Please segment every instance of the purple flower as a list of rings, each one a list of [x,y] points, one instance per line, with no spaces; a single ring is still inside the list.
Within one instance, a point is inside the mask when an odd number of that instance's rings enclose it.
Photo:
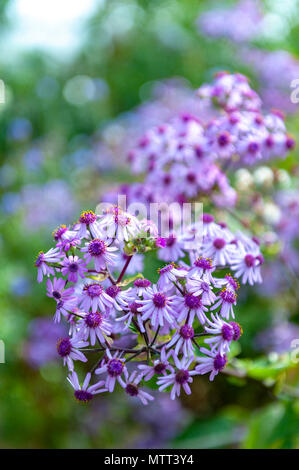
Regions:
[[[103,389],[104,381],[100,381],[93,385],[89,386],[91,376],[88,372],[83,383],[82,386],[79,383],[78,377],[76,372],[72,370],[72,372],[67,378],[67,379],[74,389],[74,395],[77,400],[84,403],[88,403],[95,395],[107,391],[104,387]]]
[[[63,358],[63,365],[67,364],[70,371],[73,371],[74,367],[73,360],[78,360],[83,362],[87,362],[87,358],[85,356],[82,352],[77,349],[82,348],[87,346],[90,344],[86,341],[82,341],[82,338],[74,336],[73,338],[66,337],[64,338],[60,338],[57,344],[57,351],[59,355]]]
[[[85,278],[85,274],[84,273],[88,271],[84,262],[84,261],[77,256],[70,256],[63,259],[61,273],[62,271],[63,276],[67,276],[67,281],[76,283],[78,280],[78,274],[81,278]]]
[[[138,297],[142,297],[143,295],[151,285],[151,281],[147,280],[149,279],[142,278],[140,279],[136,279],[134,282],[134,289]]]
[[[69,311],[72,311],[77,305],[77,300],[74,294],[74,288],[70,287],[66,289],[65,288],[66,281],[60,278],[53,277],[53,283],[49,278],[46,283],[47,287],[47,296],[55,299],[57,303],[57,307],[56,312],[54,317],[54,321],[59,323],[61,319],[61,313],[63,316],[67,316]]]
[[[141,332],[144,333],[145,331],[144,325],[142,319],[142,314],[140,310],[140,307],[142,307],[142,304],[134,301],[134,302],[129,303],[127,307],[124,307],[125,315],[116,319],[116,321],[124,321],[126,322],[125,329],[128,329],[133,320],[136,321]]]
[[[184,253],[177,238],[174,234],[172,234],[167,238],[166,239],[166,246],[158,251],[158,258],[166,262],[171,261],[176,262],[179,258],[184,257]]]
[[[216,351],[223,355],[228,352],[230,347],[231,341],[235,341],[239,339],[241,335],[242,329],[237,323],[233,322],[228,323],[219,318],[217,313],[215,317],[212,313],[212,321],[208,319],[206,320],[210,326],[205,326],[205,331],[213,336],[204,340],[204,342],[210,345],[212,352]]]
[[[154,400],[154,397],[148,393],[140,389],[139,384],[142,379],[141,375],[137,376],[137,371],[135,370],[131,375],[125,378],[125,380],[123,380],[120,376],[119,381],[120,385],[122,386],[127,394],[132,397],[138,397],[144,405],[147,405],[149,400],[150,401]]]
[[[183,324],[179,329],[173,336],[169,343],[166,346],[167,350],[176,344],[174,351],[177,357],[182,349],[183,357],[188,358],[193,355],[194,347],[192,343],[192,340],[194,336],[194,331],[192,327],[188,324]]]
[[[39,253],[34,266],[38,268],[37,280],[39,283],[43,281],[43,276],[47,276],[54,275],[55,273],[54,268],[50,266],[48,266],[48,263],[56,263],[60,262],[59,248],[52,248],[46,253],[42,252],[42,251]]]
[[[159,291],[156,285],[153,285],[153,287],[148,289],[148,291],[144,295],[144,300],[137,301],[142,305],[139,309],[140,312],[142,312],[142,320],[144,321],[150,318],[151,325],[155,328],[159,325],[163,327],[165,322],[166,321],[173,326],[175,323],[175,318],[177,314],[173,307],[174,303],[175,296],[172,296],[165,292]]]
[[[190,293],[187,293],[183,296],[177,296],[175,300],[175,307],[178,313],[177,320],[178,322],[185,321],[191,326],[193,322],[196,315],[201,324],[204,324],[206,321],[206,317],[205,313],[208,309],[204,307],[202,301],[201,296],[196,296]]]
[[[116,381],[120,382],[123,373],[126,380],[129,374],[125,365],[125,360],[121,358],[119,353],[117,352],[112,356],[109,350],[110,349],[106,349],[107,360],[97,369],[96,368],[95,373],[99,375],[105,373],[107,374],[105,385],[110,393],[112,393],[114,389]]]
[[[159,279],[157,284],[158,284],[159,289],[165,289],[169,288],[169,286],[173,287],[173,283],[177,281],[177,278],[185,278],[188,272],[187,269],[183,267],[177,266],[173,263],[172,263],[158,269]]]
[[[161,349],[161,353],[160,358],[153,361],[153,365],[152,366],[143,364],[138,366],[138,367],[141,371],[144,380],[147,381],[151,379],[154,375],[164,375],[164,377],[167,373],[167,369],[173,372],[173,367],[169,362],[168,360],[173,351],[171,349],[167,354],[166,352],[166,348],[165,347]]]
[[[109,264],[114,264],[116,257],[112,252],[118,249],[115,247],[109,247],[102,239],[95,238],[90,243],[86,243],[86,247],[81,249],[85,253],[84,258],[86,258],[86,262],[89,263],[93,258],[94,262],[96,271],[99,272],[106,268],[106,264],[111,265]]]
[[[186,286],[189,292],[195,296],[200,296],[203,305],[210,305],[214,303],[216,299],[216,295],[215,295],[209,282],[207,282],[199,278],[195,275],[192,277],[187,278],[187,282]]]
[[[202,375],[210,372],[210,381],[213,381],[215,376],[221,371],[225,368],[227,362],[227,358],[225,354],[222,355],[218,352],[213,352],[205,348],[201,347],[200,350],[206,356],[202,357],[197,357],[196,360],[199,364],[195,368],[198,374]]]
[[[189,384],[193,382],[192,376],[199,373],[195,370],[189,370],[190,365],[194,361],[194,357],[187,359],[185,358],[180,361],[175,355],[174,359],[176,370],[165,376],[158,378],[157,383],[159,386],[159,390],[162,391],[168,387],[172,385],[172,388],[170,396],[173,401],[178,396],[180,396],[181,388],[182,386],[186,394],[191,394],[191,390]]]
[[[115,304],[115,302],[105,291],[101,284],[95,281],[91,281],[85,284],[83,288],[82,293],[78,300],[79,304],[84,311],[92,310],[92,313],[95,313],[97,310],[104,311],[110,310]]]
[[[111,333],[111,326],[102,313],[98,312],[94,313],[85,313],[83,318],[79,320],[77,324],[79,328],[78,334],[83,338],[81,339],[88,340],[89,336],[91,345],[94,345],[96,341],[96,338],[98,338],[101,344],[105,345],[107,338]]]
[[[97,220],[97,215],[92,211],[83,211],[80,216],[78,223],[75,227],[78,231],[78,237],[81,238],[90,238],[89,231],[94,238],[100,237],[101,233],[98,221]]]
[[[227,319],[228,320],[231,314],[232,318],[234,318],[233,305],[236,305],[236,302],[237,298],[236,293],[232,290],[224,288],[219,292],[219,293],[217,297],[217,302],[211,307],[211,311],[217,309],[220,305],[220,312],[219,310],[220,315]]]

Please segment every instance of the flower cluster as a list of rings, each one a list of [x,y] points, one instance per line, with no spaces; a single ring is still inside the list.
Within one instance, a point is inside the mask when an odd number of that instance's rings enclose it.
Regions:
[[[295,140],[286,131],[282,114],[275,110],[265,115],[262,110],[262,101],[258,95],[250,86],[245,75],[222,72],[217,74],[213,83],[199,87],[197,93],[200,108],[206,107],[209,118],[207,121],[200,120],[197,116],[186,113],[167,122],[150,129],[140,138],[136,146],[128,154],[128,161],[134,174],[144,174],[144,181],[135,183],[121,190],[126,193],[129,202],[138,200],[143,203],[175,201],[181,203],[204,196],[209,198],[217,207],[236,206],[237,194],[226,174],[229,167],[250,166],[275,158],[283,158],[295,145]]]
[[[58,340],[57,351],[69,373],[68,380],[74,389],[75,398],[83,403],[88,402],[97,394],[104,392],[112,393],[116,386],[120,386],[129,396],[138,397],[144,405],[154,398],[143,386],[149,385],[169,392],[172,399],[180,395],[181,387],[189,395],[193,376],[210,373],[210,381],[227,366],[231,342],[239,340],[242,330],[240,325],[234,321],[239,283],[228,271],[234,271],[234,275],[244,283],[254,284],[261,281],[260,268],[263,260],[257,239],[253,240],[241,233],[234,234],[222,223],[216,223],[212,215],[204,214],[202,219],[178,236],[174,232],[166,239],[157,236],[152,224],[143,221],[113,205],[98,215],[91,211],[83,212],[77,223],[69,227],[61,226],[52,233],[56,245],[46,253],[40,252],[36,261],[39,283],[46,277],[47,294],[56,304],[54,322],[65,322],[69,329],[69,335]],[[157,282],[144,278],[140,256],[152,256],[156,249],[158,258],[170,262],[159,268]],[[74,368],[80,367],[80,363],[85,364],[86,375],[82,384]],[[135,276],[127,277],[130,267]]]

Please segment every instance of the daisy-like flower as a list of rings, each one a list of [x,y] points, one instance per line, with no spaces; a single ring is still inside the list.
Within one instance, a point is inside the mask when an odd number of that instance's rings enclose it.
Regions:
[[[175,300],[175,308],[179,313],[177,317],[177,322],[186,321],[189,325],[193,325],[192,324],[196,315],[201,324],[204,324],[206,321],[206,316],[204,312],[208,310],[203,304],[201,296],[196,296],[193,294],[188,292],[185,296],[177,296]]]
[[[179,258],[183,258],[184,257],[184,253],[182,249],[179,241],[175,235],[176,234],[172,234],[167,238],[166,239],[166,243],[165,247],[160,249],[158,252],[158,258],[166,262],[171,261],[176,262]]]
[[[217,309],[220,305],[220,309],[219,313],[220,315],[228,320],[231,314],[232,318],[234,318],[233,306],[236,305],[237,297],[236,293],[232,290],[227,289],[223,288],[219,293],[217,297],[217,302],[209,309],[213,310]]]
[[[70,228],[65,226],[66,225],[61,225],[56,229],[54,230],[52,234],[55,241],[57,241],[57,242],[66,238],[72,234],[76,233],[75,232],[70,230]]]
[[[119,380],[120,385],[124,388],[125,392],[130,396],[134,397],[138,397],[144,405],[147,405],[149,400],[150,401],[154,400],[154,397],[148,393],[143,390],[140,389],[139,384],[142,379],[142,375],[137,376],[137,372],[136,369],[133,373],[124,380],[120,377]]]
[[[158,378],[157,383],[159,386],[159,390],[162,391],[168,387],[172,386],[170,397],[173,401],[177,395],[179,398],[182,386],[186,394],[191,394],[191,390],[189,384],[193,382],[192,376],[199,374],[196,370],[189,370],[190,365],[194,360],[193,356],[187,360],[188,359],[184,358],[180,361],[175,355],[173,357],[175,362],[176,370],[165,376]]]
[[[61,314],[65,316],[77,306],[77,300],[74,294],[74,288],[70,287],[66,289],[65,288],[66,281],[60,278],[53,277],[53,283],[49,278],[46,283],[47,287],[47,296],[56,299],[57,305],[56,312],[54,318],[54,322],[60,322],[61,318]]]
[[[212,274],[215,269],[215,265],[213,267],[212,260],[208,258],[199,257],[194,261],[193,265],[190,270],[188,276],[191,277],[195,275],[207,282],[210,283],[214,283],[214,280]]]
[[[216,299],[216,296],[212,289],[212,287],[210,283],[194,275],[193,277],[189,277],[187,280],[186,286],[189,292],[192,294],[196,296],[201,296],[201,300],[203,305],[210,305],[214,303]]]
[[[193,353],[194,349],[193,345],[192,340],[194,336],[194,332],[193,327],[187,324],[183,324],[180,328],[174,335],[171,340],[166,346],[167,350],[168,349],[175,345],[175,353],[177,357],[181,349],[185,358],[189,358]]]
[[[35,266],[38,269],[37,280],[39,283],[43,281],[43,276],[47,276],[54,275],[55,271],[53,267],[49,266],[48,264],[52,263],[56,263],[60,262],[61,257],[58,248],[52,248],[46,253],[40,251],[35,262]]]
[[[227,289],[233,290],[235,293],[240,287],[240,285],[238,281],[230,274],[226,274],[224,278],[220,279],[215,279],[215,283],[216,287],[224,287]]]
[[[81,213],[78,223],[75,226],[75,228],[78,232],[78,236],[81,238],[90,238],[89,230],[94,238],[96,238],[101,237],[101,233],[100,229],[97,215],[92,211],[85,211]]]
[[[222,265],[230,264],[233,255],[236,250],[235,244],[230,243],[231,239],[230,241],[227,237],[218,236],[209,240],[204,244],[202,252],[203,256],[211,258],[214,265]]]
[[[117,206],[112,206],[106,210],[104,215],[100,217],[99,221],[99,225],[102,231],[105,231],[108,238],[117,238],[121,242],[125,241],[129,241],[129,239],[134,238],[140,230],[139,222],[137,218],[129,213],[125,212]]]
[[[71,384],[74,389],[74,395],[77,400],[84,403],[88,403],[95,395],[107,391],[104,387],[103,389],[104,381],[100,381],[93,385],[89,386],[91,376],[88,372],[83,383],[82,386],[80,385],[77,374],[74,370],[67,378],[68,382]]]
[[[183,267],[177,266],[173,263],[171,263],[161,268],[158,269],[159,279],[157,284],[158,284],[159,289],[166,289],[170,286],[173,287],[173,283],[177,281],[177,278],[185,278],[188,272],[187,269]]]
[[[128,372],[125,363],[125,359],[122,359],[120,353],[116,352],[112,357],[110,350],[106,348],[106,353],[107,359],[99,368],[95,370],[95,373],[99,375],[104,373],[108,375],[107,376],[105,382],[105,386],[111,394],[114,390],[116,381],[120,382],[121,377],[122,379],[122,374],[124,374],[126,380],[128,376]]]
[[[65,253],[71,249],[71,248],[75,248],[81,244],[81,240],[77,233],[78,232],[66,232],[69,233],[68,237],[64,236],[60,239],[56,245],[56,247],[60,249],[61,252],[65,252]]]
[[[134,290],[136,294],[138,297],[142,297],[151,285],[151,281],[147,280],[149,279],[142,278],[140,279],[136,279],[134,282]]]
[[[134,302],[135,298],[133,289],[130,288],[126,290],[122,290],[120,286],[114,285],[110,286],[106,288],[106,293],[114,302],[114,307],[118,310],[120,311],[124,309],[124,307],[128,307],[128,303]]]
[[[140,307],[142,307],[142,304],[134,301],[134,302],[129,303],[127,307],[123,308],[127,313],[121,317],[117,318],[116,321],[122,321],[126,322],[125,327],[125,329],[128,329],[133,319],[136,320],[138,325],[141,332],[144,333],[145,331],[144,325],[142,319],[142,314],[139,310]]]
[[[57,351],[59,355],[63,358],[63,365],[67,364],[70,371],[73,371],[74,367],[73,360],[78,360],[83,362],[87,362],[87,358],[85,356],[78,348],[82,348],[87,346],[90,344],[86,341],[82,341],[82,338],[74,336],[73,338],[66,337],[64,338],[60,338],[57,343]]]
[[[174,371],[173,367],[169,362],[168,360],[170,356],[171,356],[173,351],[171,350],[167,352],[165,347],[163,347],[161,351],[160,358],[153,361],[153,365],[152,366],[144,364],[138,366],[138,367],[141,371],[144,380],[147,381],[151,379],[154,375],[164,375],[164,377],[167,373],[167,370]]]
[[[62,267],[61,271],[63,276],[67,277],[68,282],[72,282],[76,283],[78,280],[78,274],[82,279],[86,276],[85,275],[84,273],[88,271],[84,262],[85,261],[81,259],[77,256],[68,256],[70,257],[65,257],[62,262]]]
[[[87,263],[91,262],[93,258],[96,271],[99,272],[102,270],[106,269],[106,264],[109,265],[114,264],[116,259],[116,255],[112,253],[118,249],[115,247],[110,247],[101,239],[96,238],[91,241],[83,248],[81,250],[86,253],[84,257]]]
[[[198,374],[202,375],[210,372],[210,378],[209,376],[210,381],[213,381],[215,376],[224,369],[227,363],[227,358],[225,354],[221,355],[220,353],[215,351],[213,352],[207,349],[208,348],[201,347],[200,350],[206,356],[202,357],[197,357],[196,360],[199,364],[195,368]]]
[[[98,312],[94,313],[85,313],[83,318],[79,320],[77,324],[79,328],[78,335],[80,335],[82,339],[87,340],[90,336],[90,342],[92,346],[95,345],[96,339],[97,337],[101,344],[105,345],[107,338],[111,333],[111,324],[107,320],[102,313]]]
[[[82,290],[82,294],[79,297],[78,301],[80,306],[81,306],[82,310],[87,311],[91,309],[92,313],[94,313],[98,310],[103,311],[110,310],[115,305],[115,301],[106,293],[102,285],[98,282],[94,281],[89,281],[91,282],[85,284]]]
[[[233,257],[231,263],[231,267],[234,272],[235,270],[235,276],[239,278],[240,276],[243,284],[249,283],[249,285],[253,285],[256,283],[261,283],[262,279],[261,275],[260,268],[263,263],[263,258],[261,254],[255,254],[247,253],[242,247]]]
[[[202,217],[203,227],[202,226],[203,233],[203,237],[208,238],[212,238],[216,237],[221,234],[221,227],[216,223],[215,222],[214,216],[208,213],[203,213]]]
[[[175,318],[177,314],[176,310],[174,310],[174,300],[176,296],[169,295],[169,293],[158,290],[157,286],[153,284],[153,287],[148,289],[148,290],[144,295],[144,299],[139,301],[142,306],[138,308],[141,313],[142,311],[142,320],[144,321],[150,318],[151,325],[155,328],[159,325],[163,327],[166,320],[169,324],[174,325],[175,323]]]
[[[222,355],[229,351],[230,345],[233,340],[236,341],[241,337],[242,330],[239,324],[235,322],[228,323],[223,320],[216,314],[217,316],[211,315],[213,321],[207,319],[209,326],[205,326],[205,331],[213,336],[209,338],[205,338],[204,342],[210,345],[212,352],[217,351]]]

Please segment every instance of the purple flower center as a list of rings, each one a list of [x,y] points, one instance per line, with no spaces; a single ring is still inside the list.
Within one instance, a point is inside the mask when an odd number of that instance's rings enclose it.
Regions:
[[[141,287],[145,288],[150,286],[151,284],[151,282],[149,280],[145,279],[136,279],[134,282],[134,286],[137,287]]]
[[[67,230],[67,227],[63,225],[59,227],[53,232],[53,236],[56,241],[58,241]]]
[[[91,256],[98,256],[103,255],[106,251],[106,246],[105,242],[99,239],[95,239],[91,241],[88,246],[88,252],[89,252]]]
[[[187,294],[185,297],[185,304],[188,308],[193,309],[197,309],[201,307],[202,306],[201,297],[199,296],[196,297],[195,295],[191,294]]]
[[[286,144],[285,144],[287,149],[289,149],[289,150],[294,148],[295,146],[295,141],[292,137],[288,136],[286,140]]]
[[[111,297],[113,298],[117,298],[115,297],[117,296],[120,291],[121,293],[121,288],[115,285],[113,285],[109,286],[106,290],[106,293]]]
[[[220,354],[217,354],[214,359],[214,369],[218,371],[222,370],[226,365],[227,361],[226,355],[221,356]]]
[[[100,326],[103,320],[102,317],[103,316],[99,313],[89,313],[85,318],[85,322],[88,327],[91,328],[96,328]]]
[[[156,374],[161,374],[165,371],[166,367],[166,366],[167,365],[162,362],[159,363],[154,366],[154,370]]]
[[[191,339],[194,337],[194,329],[190,326],[186,324],[180,328],[180,336],[184,339],[186,340]]]
[[[165,185],[169,185],[171,183],[172,179],[170,175],[165,175],[163,179],[163,181]]]
[[[208,224],[214,222],[214,218],[211,214],[205,213],[203,215],[203,223]]]
[[[44,261],[44,253],[42,252],[40,252],[37,258],[35,263],[35,267],[40,267],[41,265]]]
[[[186,177],[187,181],[190,183],[194,183],[196,181],[196,177],[195,173],[191,172],[189,172]]]
[[[254,267],[255,265],[255,257],[253,255],[249,254],[247,254],[244,259],[245,263],[247,267]]]
[[[97,217],[93,211],[85,211],[84,213],[83,211],[80,217],[78,222],[83,223],[87,225],[92,223],[95,222]]]
[[[268,148],[272,148],[273,147],[275,142],[274,143],[274,139],[270,134],[265,140],[265,144]]]
[[[73,262],[69,264],[68,268],[71,273],[75,273],[78,272],[79,267],[78,263]]]
[[[255,153],[259,150],[259,144],[256,142],[250,142],[248,146],[248,150],[249,152],[254,154]]]
[[[62,338],[58,341],[57,345],[57,349],[58,353],[61,357],[65,357],[69,355],[71,351],[72,347],[71,343],[69,338]]]
[[[93,397],[93,394],[87,391],[83,390],[75,390],[74,394],[75,398],[79,401],[81,401],[85,403],[89,402]]]
[[[172,247],[176,242],[176,237],[174,235],[170,235],[170,237],[166,239],[166,246],[168,247]]]
[[[222,132],[224,133],[220,133],[218,137],[218,143],[220,147],[224,147],[229,144],[230,140],[230,135],[226,132]]]
[[[54,298],[58,300],[62,298],[60,297],[62,297],[60,292],[54,290],[52,293],[53,297]]]
[[[212,264],[210,259],[198,258],[194,263],[195,266],[201,268],[205,270],[208,270],[212,268]]]
[[[127,383],[125,390],[128,395],[133,396],[137,396],[138,394],[138,388],[135,384],[129,383],[128,385]]]
[[[223,248],[226,244],[226,241],[224,239],[220,238],[216,238],[213,242],[214,247],[219,250]]]
[[[84,286],[84,290],[87,294],[88,296],[92,298],[100,296],[102,294],[103,290],[102,286],[96,283],[94,283]]]
[[[238,341],[242,333],[242,329],[240,325],[236,322],[233,321],[229,323],[232,326],[233,330],[233,338],[231,338],[235,341]]]
[[[158,268],[158,273],[161,274],[159,275],[164,274],[171,271],[172,270],[174,266],[173,263],[167,265],[162,268]]]
[[[228,275],[225,275],[225,277],[228,282],[234,289],[234,290],[238,290],[240,286],[239,285],[238,281],[236,281],[230,274],[226,274]]]
[[[223,301],[231,304],[235,303],[236,299],[236,294],[233,292],[229,290],[223,289],[219,294]]]
[[[167,305],[166,304],[167,299],[165,294],[163,293],[155,293],[153,297],[153,302],[155,306],[155,307],[159,308],[163,308]]]
[[[138,310],[138,308],[142,307],[142,304],[136,303],[138,302],[134,302],[130,304],[129,303],[129,308],[132,313],[136,315],[141,313]]]
[[[177,371],[175,377],[175,381],[181,385],[182,385],[187,382],[190,376],[188,370],[187,370],[182,369]]]
[[[110,360],[109,361],[107,367],[108,374],[112,377],[116,377],[121,375],[124,369],[124,362],[117,358],[115,358]]]
[[[222,336],[225,341],[230,341],[232,340],[234,335],[234,331],[232,327],[232,326],[225,324],[222,327]]]

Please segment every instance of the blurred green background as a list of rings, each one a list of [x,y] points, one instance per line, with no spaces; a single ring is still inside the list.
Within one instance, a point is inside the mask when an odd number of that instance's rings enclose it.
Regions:
[[[247,290],[239,303],[239,318],[244,330],[238,357],[240,369],[246,370],[246,378],[221,376],[211,384],[206,377],[195,378],[192,396],[172,404],[165,395],[145,409],[120,393],[98,398],[88,406],[77,405],[65,378],[65,372],[56,356],[55,344],[63,329],[52,324],[52,304],[36,281],[34,259],[40,249],[47,250],[51,245],[51,232],[59,224],[75,221],[81,210],[94,208],[103,192],[118,182],[128,182],[132,178],[125,163],[126,133],[139,135],[142,125],[134,120],[134,108],[151,100],[162,102],[165,82],[190,97],[192,89],[210,80],[217,70],[239,71],[248,75],[258,90],[269,91],[270,85],[249,58],[248,47],[260,50],[266,55],[281,49],[293,54],[295,72],[299,58],[299,6],[297,1],[272,1],[258,2],[267,19],[265,32],[250,42],[210,36],[198,27],[198,15],[212,8],[236,7],[236,2],[183,0],[93,0],[78,2],[64,1],[2,0],[0,4],[1,77],[5,86],[5,103],[0,104],[0,258],[0,337],[5,343],[6,364],[0,364],[0,448],[55,448],[191,447],[299,448],[299,373],[288,352],[290,340],[286,340],[287,346],[281,346],[287,324],[295,338],[299,336],[299,315],[296,296],[288,287],[274,297],[261,290]],[[286,104],[288,129],[299,139],[298,108],[289,102],[290,82],[275,58],[281,104]],[[296,175],[298,150],[285,160],[274,164]],[[278,348],[270,329],[270,347],[266,339],[256,342],[257,334],[274,325],[278,327]],[[144,112],[144,121],[153,123],[160,118],[148,106]],[[267,272],[267,280],[272,286],[271,273]],[[171,100],[177,105],[175,93]]]

